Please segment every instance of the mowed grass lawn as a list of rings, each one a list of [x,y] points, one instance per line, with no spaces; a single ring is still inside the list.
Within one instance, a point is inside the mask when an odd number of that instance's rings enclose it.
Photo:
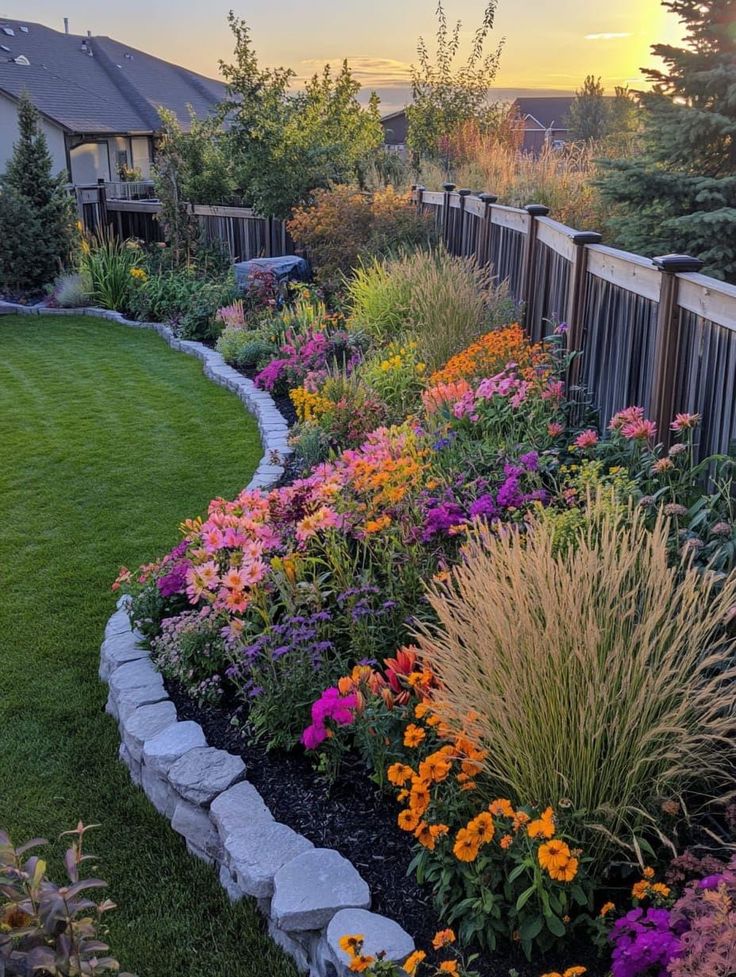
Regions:
[[[252,904],[229,905],[211,869],[189,857],[180,839],[130,782],[126,769],[117,761],[118,737],[114,722],[103,711],[107,692],[97,677],[99,647],[106,620],[115,608],[110,586],[121,564],[132,566],[160,555],[177,540],[180,520],[202,512],[212,496],[234,496],[248,482],[262,453],[256,427],[235,396],[204,378],[199,361],[173,351],[156,334],[83,317],[0,317],[0,824],[18,844],[36,835],[54,842],[53,872],[59,875],[60,832],[81,821],[102,825],[88,836],[90,849],[100,859],[89,867],[109,883],[108,894],[120,907],[108,916],[111,944],[123,967],[143,977],[291,977],[295,971],[267,938]]]

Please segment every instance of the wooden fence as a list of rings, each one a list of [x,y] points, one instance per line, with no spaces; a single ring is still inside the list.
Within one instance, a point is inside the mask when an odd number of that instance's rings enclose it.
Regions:
[[[736,288],[698,273],[702,263],[688,256],[670,255],[649,259],[602,245],[599,233],[576,231],[549,218],[547,208],[536,204],[522,209],[499,205],[493,194],[472,194],[447,183],[439,193],[416,187],[413,196],[419,209],[434,214],[438,231],[452,254],[476,257],[482,264],[491,266],[498,280],[506,280],[515,299],[524,305],[526,330],[536,342],[551,332],[558,323],[568,323],[569,348],[583,351],[574,364],[572,380],[590,391],[603,421],[627,405],[640,404],[657,423],[661,439],[667,442],[674,412],[698,412],[703,416],[699,449],[701,457],[730,450],[736,440]]]
[[[94,185],[76,187],[78,213],[84,228],[92,234],[104,228],[111,230],[119,239],[135,238],[148,243],[162,242],[164,238],[161,225],[157,218],[161,208],[159,201],[150,197],[149,184],[139,184],[137,194],[130,191],[134,184],[101,182]],[[196,205],[188,205],[191,211],[199,220],[205,240],[222,242],[226,246],[233,261],[243,261],[261,257],[277,257],[293,252],[293,244],[287,232],[285,222],[272,218],[259,217],[251,208]]]

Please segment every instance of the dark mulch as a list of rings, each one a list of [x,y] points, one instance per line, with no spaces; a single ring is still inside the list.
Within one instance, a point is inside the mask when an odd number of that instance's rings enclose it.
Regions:
[[[288,753],[281,751],[267,752],[261,744],[249,742],[230,721],[230,714],[223,708],[198,706],[176,685],[166,682],[180,719],[191,719],[201,724],[210,745],[241,755],[246,765],[248,780],[258,789],[277,821],[287,824],[318,846],[336,849],[354,864],[371,888],[373,910],[397,921],[413,936],[418,947],[427,948],[435,932],[443,926],[432,904],[431,890],[407,874],[412,855],[411,839],[396,826],[397,809],[392,799],[380,791],[357,762],[343,768],[338,783],[331,785],[315,771],[309,759],[299,750]],[[540,972],[564,968],[573,964],[587,965],[590,977],[601,977],[607,970],[597,958],[588,941],[578,938],[568,944],[562,959],[552,956],[542,962],[530,966],[519,952],[504,948],[474,964],[484,977],[508,977],[510,970],[515,967],[520,977],[538,977]]]

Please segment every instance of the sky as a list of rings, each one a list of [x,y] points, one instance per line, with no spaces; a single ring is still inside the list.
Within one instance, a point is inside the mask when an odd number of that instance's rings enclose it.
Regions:
[[[71,32],[102,34],[216,78],[219,59],[229,60],[233,42],[225,19],[231,7],[250,24],[261,64],[290,66],[302,80],[327,63],[337,63],[347,56],[360,83],[379,92],[385,113],[408,102],[409,67],[415,58],[418,35],[432,41],[436,24],[434,16],[435,0],[258,0],[129,0],[115,4],[107,0],[0,0],[0,16],[36,21],[63,31],[63,17],[69,17]],[[617,85],[641,86],[639,67],[654,64],[648,48],[656,41],[678,41],[682,33],[677,21],[654,0],[499,0],[492,43],[505,39],[500,68],[495,83],[497,98],[512,97],[532,89],[551,94],[573,91],[587,74],[599,75],[608,90]],[[482,16],[486,0],[444,0],[449,21],[462,20],[464,44],[468,45]]]

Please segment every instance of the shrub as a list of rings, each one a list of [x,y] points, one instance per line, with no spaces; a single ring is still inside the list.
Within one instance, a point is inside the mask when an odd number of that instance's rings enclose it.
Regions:
[[[63,833],[73,839],[64,861],[69,884],[60,886],[51,881],[46,874],[46,862],[35,855],[26,858],[27,851],[47,843],[37,838],[16,850],[5,832],[0,832],[0,971],[9,977],[34,973],[52,974],[58,977],[76,977],[87,975],[117,974],[121,977],[132,977],[119,972],[119,963],[108,954],[109,947],[99,938],[104,934],[102,915],[115,907],[109,899],[97,904],[89,898],[88,891],[106,886],[101,880],[80,878],[81,863],[93,856],[83,854],[84,835],[90,829],[80,822],[75,830]]]
[[[348,186],[337,186],[329,190],[317,190],[310,205],[296,209],[287,227],[296,244],[307,252],[313,264],[317,282],[333,289],[359,264],[360,259],[422,245],[426,246],[434,241],[433,219],[418,212],[411,202],[409,194],[399,193],[390,186],[368,195]]]
[[[220,352],[227,363],[242,369],[252,368],[267,360],[276,353],[276,347],[266,339],[264,330],[250,330],[234,327],[226,327],[217,340],[216,349]]]
[[[188,305],[179,318],[174,322],[177,335],[188,340],[215,340],[222,330],[222,323],[216,320],[216,314],[221,307],[234,300],[237,295],[237,287],[232,273],[227,278],[219,280],[195,279],[195,285],[190,293]]]
[[[26,92],[22,92],[18,104],[18,124],[19,136],[5,172],[0,179],[0,288],[36,291],[53,280],[60,271],[69,265],[77,246],[79,236],[75,220],[73,200],[66,188],[66,174],[52,175],[52,162],[45,135],[41,127],[39,114]]]
[[[696,788],[707,795],[728,784],[733,742],[733,656],[736,640],[722,631],[736,598],[736,577],[725,582],[719,592],[713,575],[704,577],[686,563],[672,567],[668,562],[668,523],[661,514],[649,533],[638,510],[630,514],[629,523],[594,502],[586,525],[569,548],[555,556],[552,535],[543,522],[532,522],[530,533],[479,534],[466,545],[464,563],[453,571],[451,586],[430,585],[429,601],[440,623],[436,628],[420,628],[420,649],[444,685],[443,698],[452,714],[463,716],[470,708],[479,714],[477,730],[487,754],[483,767],[493,783],[524,802],[565,803],[584,814],[588,841],[599,861],[614,842],[631,847],[656,815],[659,801]]]
[[[87,241],[82,249],[81,272],[90,281],[92,302],[100,307],[126,313],[130,308],[130,297],[133,291],[136,276],[145,277],[145,273],[141,267],[142,254],[139,247],[132,241],[122,242],[106,234]]]
[[[350,323],[383,343],[403,333],[417,342],[420,358],[432,370],[439,369],[450,358],[490,329],[513,317],[514,308],[505,285],[495,286],[491,281],[489,273],[470,259],[457,258],[438,250],[434,253],[418,253],[381,263],[377,261],[360,269],[348,286],[348,297],[351,309]]]
[[[57,280],[54,288],[53,297],[58,305],[63,308],[78,308],[90,304],[92,287],[87,276],[81,273],[72,273],[60,276]]]

